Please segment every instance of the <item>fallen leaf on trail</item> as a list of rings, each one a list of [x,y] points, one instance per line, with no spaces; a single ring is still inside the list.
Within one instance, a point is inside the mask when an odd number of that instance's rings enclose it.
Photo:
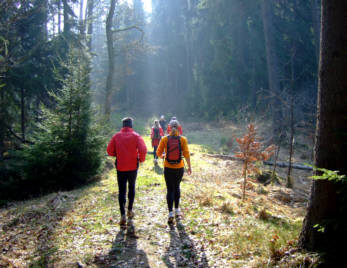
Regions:
[[[236,259],[240,259],[241,255],[239,254],[232,254],[233,258]]]

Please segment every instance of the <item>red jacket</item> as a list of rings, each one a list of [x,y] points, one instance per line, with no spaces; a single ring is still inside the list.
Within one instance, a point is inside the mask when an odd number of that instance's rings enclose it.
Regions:
[[[108,155],[112,156],[116,156],[116,167],[118,171],[130,171],[138,169],[138,162],[144,162],[146,156],[147,150],[146,146],[142,137],[131,128],[127,127],[123,127],[121,130],[112,137],[107,147],[107,151]]]
[[[151,131],[152,147],[160,145],[159,144],[160,140],[163,135],[164,137],[164,132],[162,128],[160,126],[159,131],[160,138],[154,139],[154,128],[152,127]]]
[[[179,125],[178,128],[179,134],[182,135],[183,135],[183,133],[181,125]],[[167,133],[168,134],[170,134],[171,130],[171,126],[169,125],[168,124]]]

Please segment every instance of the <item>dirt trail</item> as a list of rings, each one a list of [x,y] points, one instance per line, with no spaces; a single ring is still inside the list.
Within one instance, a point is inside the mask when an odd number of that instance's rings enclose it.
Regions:
[[[142,189],[138,187],[134,208],[136,215],[133,221],[129,223],[126,229],[114,228],[117,233],[113,233],[115,238],[112,243],[112,247],[107,255],[97,255],[95,262],[100,267],[208,267],[207,261],[202,247],[196,244],[187,232],[183,220],[177,222],[171,227],[167,225],[167,208],[165,198],[166,191],[161,184],[153,183],[149,189]]]

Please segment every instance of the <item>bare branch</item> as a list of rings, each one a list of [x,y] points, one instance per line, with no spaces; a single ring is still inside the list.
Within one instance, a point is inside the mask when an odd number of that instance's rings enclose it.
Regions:
[[[122,28],[121,28],[111,31],[114,33],[123,32],[121,31],[126,31],[134,29],[136,29],[144,34],[144,33],[143,29],[142,29],[136,25],[133,25],[128,27]]]
[[[23,139],[16,134],[8,125],[7,128],[11,135],[12,135],[17,139],[23,143],[31,144],[35,144],[33,142]]]
[[[144,30],[138,26],[137,25],[133,25],[128,27],[122,28],[120,28],[112,31],[112,33],[117,33],[130,30],[135,29],[139,31],[140,33],[141,31],[141,36],[139,40],[133,44],[136,45],[143,41],[144,34]]]

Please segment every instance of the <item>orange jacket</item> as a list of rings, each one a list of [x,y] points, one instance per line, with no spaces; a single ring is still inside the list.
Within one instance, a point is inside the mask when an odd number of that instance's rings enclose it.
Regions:
[[[158,157],[163,158],[163,153],[164,151],[166,155],[167,147],[168,137],[166,136],[161,139],[156,153]],[[181,137],[180,141],[181,143],[181,147],[183,156],[187,159],[191,156],[190,155],[188,147],[188,142],[186,137],[182,136]],[[181,161],[181,162],[177,164],[171,164],[166,160],[165,159],[164,166],[164,167],[173,168],[173,169],[182,168],[184,167],[184,162],[183,157]],[[179,135],[178,134],[176,131],[175,136]]]

